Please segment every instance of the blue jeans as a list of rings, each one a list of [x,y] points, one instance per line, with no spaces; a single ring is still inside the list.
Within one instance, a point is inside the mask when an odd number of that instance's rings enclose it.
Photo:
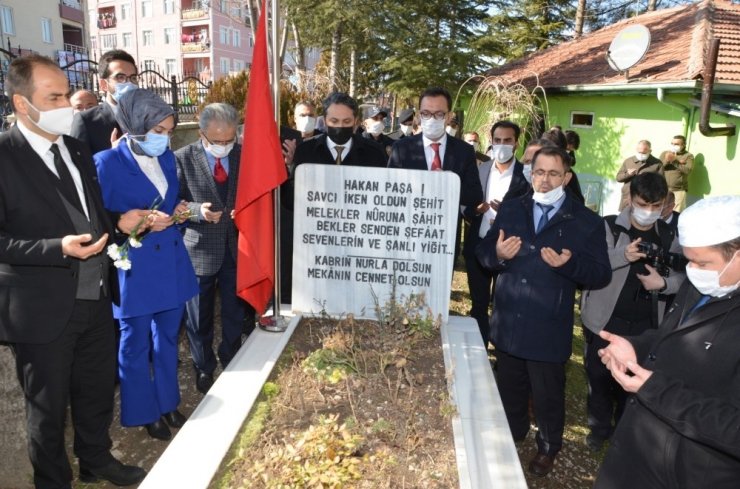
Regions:
[[[216,367],[216,360],[213,349],[214,326],[215,293],[217,286],[220,292],[222,337],[218,350],[218,356],[223,367],[226,367],[241,346],[241,334],[246,321],[253,325],[255,312],[251,306],[236,295],[236,263],[227,248],[221,268],[216,274],[207,276],[198,276],[199,294],[186,303],[186,329],[189,340],[191,355],[195,369],[200,373],[212,375]]]

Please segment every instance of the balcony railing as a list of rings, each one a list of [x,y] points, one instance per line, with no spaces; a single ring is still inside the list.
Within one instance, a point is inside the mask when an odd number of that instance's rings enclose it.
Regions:
[[[185,42],[181,43],[181,51],[184,53],[203,52],[207,52],[210,47],[210,42],[206,41],[204,42]]]
[[[114,14],[109,14],[99,14],[97,24],[98,29],[104,29],[115,28],[117,23],[116,18]]]
[[[196,8],[192,9],[186,9],[182,10],[182,20],[192,20],[208,18],[208,10],[203,8]]]
[[[63,44],[64,51],[68,52],[84,54],[87,54],[87,49],[83,46],[82,46],[66,43]]]

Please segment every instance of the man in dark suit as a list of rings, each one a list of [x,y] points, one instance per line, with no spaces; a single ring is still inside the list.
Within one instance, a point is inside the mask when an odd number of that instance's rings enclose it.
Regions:
[[[123,134],[115,119],[118,98],[126,91],[137,88],[138,79],[135,61],[131,55],[122,50],[113,50],[105,53],[100,58],[98,68],[100,76],[99,81],[101,89],[105,95],[101,104],[88,110],[80,112],[74,118],[70,135],[86,143],[93,154],[106,149],[110,149],[113,143]]]
[[[205,106],[199,118],[201,140],[179,149],[176,153],[181,199],[188,202],[191,213],[190,224],[185,230],[184,241],[196,273],[200,289],[199,295],[186,303],[187,329],[193,363],[196,373],[196,388],[205,394],[212,385],[216,361],[213,350],[215,293],[217,285],[220,292],[222,337],[218,350],[218,357],[224,369],[241,346],[241,333],[246,320],[249,333],[254,328],[255,310],[236,295],[236,263],[238,236],[231,214],[234,208],[238,178],[241,146],[235,144],[239,113],[229,104],[216,103]]]
[[[358,115],[358,106],[355,100],[345,93],[334,92],[325,99],[323,104],[326,126],[326,133],[302,142],[296,149],[294,161],[295,166],[305,163],[335,164],[359,166],[384,167],[386,163],[386,156],[382,149],[377,145],[354,133],[359,122]]]
[[[518,125],[510,121],[503,120],[495,123],[491,130],[491,140],[493,144],[492,159],[482,163],[477,167],[484,195],[484,202],[476,207],[466,207],[462,214],[470,224],[467,229],[463,250],[472,305],[470,315],[477,321],[484,343],[488,342],[488,307],[491,301],[492,287],[495,282],[495,273],[482,267],[475,256],[476,246],[486,234],[491,226],[502,201],[522,196],[529,192],[530,186],[523,174],[523,166],[515,157],[521,130]]]
[[[571,355],[575,291],[578,286],[597,288],[604,286],[611,280],[611,269],[607,253],[605,226],[602,219],[563,190],[569,178],[569,155],[560,148],[543,147],[536,154],[533,162],[532,185],[535,193],[502,202],[491,229],[475,250],[482,265],[499,273],[495,290],[490,339],[496,348],[498,388],[513,438],[517,441],[524,440],[530,426],[528,403],[531,394],[538,428],[536,437],[538,452],[529,465],[529,471],[536,476],[545,476],[552,469],[555,457],[561,448],[565,417],[565,363]]]
[[[477,207],[483,200],[482,190],[478,174],[475,155],[472,146],[459,139],[449,137],[444,128],[454,115],[451,111],[451,96],[445,88],[429,88],[420,95],[419,115],[421,120],[422,133],[417,135],[400,139],[393,145],[388,164],[388,168],[398,168],[453,172],[459,176],[461,182],[460,191],[460,205]]]
[[[452,171],[460,177],[460,205],[476,207],[484,200],[477,168],[475,152],[472,146],[457,138],[451,137],[446,133],[445,128],[454,115],[451,111],[452,100],[448,90],[437,87],[425,90],[420,96],[419,115],[422,130],[421,134],[403,138],[393,145],[388,163],[388,168],[399,168],[438,171]],[[456,236],[454,256],[456,260],[460,253],[460,231],[463,216],[459,215],[455,230]]]
[[[17,126],[0,137],[0,261],[0,340],[9,343],[15,355],[18,376],[26,401],[29,454],[34,470],[35,488],[71,488],[72,472],[65,450],[64,431],[67,408],[70,403],[75,436],[74,451],[79,460],[81,481],[93,482],[101,477],[118,485],[135,485],[146,475],[143,469],[122,464],[109,453],[112,445],[108,432],[113,408],[115,349],[111,299],[119,290],[109,271],[110,261],[102,252],[114,230],[103,207],[92,158],[86,146],[72,138],[61,136],[70,130],[73,112],[67,97],[69,89],[67,78],[51,59],[38,55],[16,58],[11,64],[5,86],[18,120]],[[124,228],[141,219],[135,212],[121,217],[117,227]]]
[[[385,119],[387,116],[387,112],[380,107],[374,106],[368,112],[367,116],[363,122],[363,126],[365,130],[362,134],[364,138],[377,144],[389,155],[391,148],[395,141],[395,140],[384,133],[385,127]]]

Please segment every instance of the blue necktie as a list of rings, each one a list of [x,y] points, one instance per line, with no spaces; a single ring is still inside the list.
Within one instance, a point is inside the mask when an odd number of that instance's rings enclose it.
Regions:
[[[540,232],[546,225],[549,221],[548,213],[552,210],[554,206],[550,205],[545,205],[538,203],[536,205],[541,208],[542,214],[538,222],[536,230],[536,234],[539,234]]]

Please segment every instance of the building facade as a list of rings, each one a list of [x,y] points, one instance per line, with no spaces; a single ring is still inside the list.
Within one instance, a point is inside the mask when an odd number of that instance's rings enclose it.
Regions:
[[[101,53],[115,48],[125,50],[134,56],[142,70],[149,69],[155,70],[167,76],[193,76],[206,83],[250,67],[252,57],[252,38],[245,0],[88,0],[88,13],[90,26],[90,44],[92,57],[98,57]]]

